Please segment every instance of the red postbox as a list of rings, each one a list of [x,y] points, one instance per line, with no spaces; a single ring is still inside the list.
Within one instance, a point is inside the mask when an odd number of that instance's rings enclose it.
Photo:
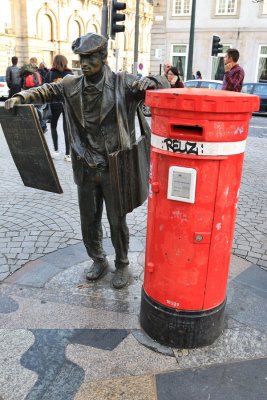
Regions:
[[[228,272],[245,147],[251,113],[259,109],[259,98],[255,96],[225,91],[202,89],[185,89],[147,91],[146,104],[151,107],[152,116],[151,158],[146,253],[144,283],[142,293],[140,320],[142,328],[154,339],[162,344],[175,347],[190,348],[210,345],[223,331],[223,324]]]

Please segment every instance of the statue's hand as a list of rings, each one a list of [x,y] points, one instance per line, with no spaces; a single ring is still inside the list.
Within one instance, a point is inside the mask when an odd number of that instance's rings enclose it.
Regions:
[[[15,106],[19,104],[22,104],[22,98],[18,96],[16,97],[14,97],[9,99],[5,101],[4,105],[5,109],[11,109]]]
[[[156,87],[157,86],[155,81],[145,77],[144,77],[139,80],[134,81],[132,85],[133,88],[139,90],[143,91],[149,89],[155,89]]]

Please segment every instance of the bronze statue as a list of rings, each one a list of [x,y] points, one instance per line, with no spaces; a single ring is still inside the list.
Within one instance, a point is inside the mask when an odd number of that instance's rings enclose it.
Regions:
[[[89,33],[74,41],[72,45],[73,52],[79,55],[83,75],[79,76],[67,75],[61,82],[48,84],[21,92],[5,102],[5,108],[10,109],[19,104],[40,104],[58,102],[62,102],[65,110],[70,138],[72,163],[74,176],[74,180],[78,187],[78,194],[83,241],[87,251],[93,262],[86,276],[88,280],[96,280],[102,275],[108,264],[102,245],[102,222],[103,200],[106,206],[108,220],[110,225],[111,239],[116,252],[115,265],[116,269],[112,282],[113,286],[118,289],[124,287],[128,281],[128,257],[129,233],[126,221],[126,215],[119,215],[118,211],[114,204],[109,176],[108,154],[114,152],[120,148],[116,99],[120,94],[115,92],[116,75],[107,64],[107,41],[105,37],[95,33]],[[151,77],[138,80],[131,74],[126,74],[123,86],[124,95],[126,100],[122,111],[127,120],[130,144],[135,142],[135,115],[138,104],[144,98],[146,88],[162,88],[160,79]]]

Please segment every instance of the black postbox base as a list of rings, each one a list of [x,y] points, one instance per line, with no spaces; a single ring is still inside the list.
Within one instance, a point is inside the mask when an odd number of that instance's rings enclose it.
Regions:
[[[169,347],[184,348],[195,348],[210,345],[219,337],[223,330],[224,324],[224,312],[226,300],[221,304],[215,308],[209,310],[191,311],[181,311],[161,305],[146,295],[143,288],[142,290],[140,320],[141,326],[146,333],[153,339],[161,344]]]

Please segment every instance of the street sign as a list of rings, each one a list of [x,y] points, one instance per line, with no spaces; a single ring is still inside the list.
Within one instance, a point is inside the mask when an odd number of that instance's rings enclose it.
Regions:
[[[0,107],[0,123],[8,145],[12,156],[19,173],[25,186],[56,193],[63,193],[47,144],[42,131],[37,113],[33,105],[20,105],[11,110],[7,110],[3,107]]]

